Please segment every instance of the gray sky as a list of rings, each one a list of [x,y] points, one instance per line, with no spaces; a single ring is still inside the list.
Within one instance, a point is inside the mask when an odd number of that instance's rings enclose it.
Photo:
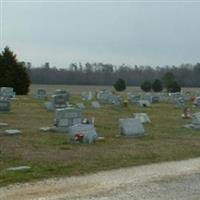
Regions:
[[[30,1],[26,0],[22,1],[1,0],[1,49],[7,45],[18,55],[18,59],[32,62],[33,65],[39,66],[48,61],[50,62],[51,66],[66,67],[72,62],[99,62],[110,63],[118,65],[123,64],[136,65],[150,65],[154,66],[159,65],[178,65],[182,63],[195,63],[200,61],[200,1],[134,1],[71,1]]]

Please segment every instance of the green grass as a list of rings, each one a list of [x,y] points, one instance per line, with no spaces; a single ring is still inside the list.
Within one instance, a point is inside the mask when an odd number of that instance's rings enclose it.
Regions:
[[[130,105],[126,108],[116,108],[110,105],[103,105],[101,109],[93,109],[87,102],[84,117],[95,117],[95,123],[98,134],[105,137],[105,141],[98,142],[94,145],[77,144],[73,145],[68,142],[67,134],[59,133],[44,133],[39,131],[40,127],[53,125],[54,113],[47,112],[44,107],[44,101],[34,99],[29,96],[25,97],[18,97],[18,100],[12,102],[11,113],[0,113],[0,122],[5,122],[9,124],[9,128],[17,128],[21,129],[23,133],[18,136],[0,136],[0,186],[18,182],[23,182],[51,177],[69,176],[90,173],[99,171],[158,162],[186,159],[200,156],[200,131],[195,131],[183,128],[183,125],[189,123],[191,120],[185,120],[180,117],[182,113],[182,109],[176,109],[173,104],[167,103],[156,104],[149,108],[140,108],[134,105]],[[145,112],[150,116],[152,123],[144,125],[147,133],[144,138],[136,139],[129,139],[115,136],[119,134],[118,125],[118,118],[131,117],[134,112]],[[23,171],[13,172],[5,170],[9,167],[19,166],[21,165],[30,165],[31,169]],[[72,103],[80,102],[80,97],[75,96],[71,99]],[[189,105],[194,112],[198,112],[198,108],[193,108]],[[0,128],[1,133],[5,128]]]

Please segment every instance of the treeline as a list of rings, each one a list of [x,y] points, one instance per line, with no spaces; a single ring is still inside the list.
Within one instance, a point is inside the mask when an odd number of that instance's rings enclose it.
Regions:
[[[59,69],[54,67],[52,68],[47,65],[40,67],[36,68],[30,67],[28,69],[32,83],[37,84],[57,84],[80,85],[113,85],[119,77],[126,81],[127,85],[134,86],[140,86],[142,82],[147,81],[152,81],[156,79],[163,80],[164,75],[169,71],[173,73],[175,77],[177,82],[183,87],[200,87],[200,62],[194,65],[190,64],[183,64],[179,66],[152,67],[150,66],[133,66],[135,67],[125,65],[117,66],[111,64],[95,63],[78,64],[74,63],[69,66],[69,69]]]

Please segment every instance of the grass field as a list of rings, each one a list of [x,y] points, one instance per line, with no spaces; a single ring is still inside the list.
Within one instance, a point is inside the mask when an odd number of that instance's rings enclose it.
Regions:
[[[47,112],[44,106],[44,101],[34,99],[30,96],[19,96],[17,100],[12,102],[11,113],[0,113],[0,122],[5,122],[9,124],[9,128],[16,128],[21,129],[23,133],[18,136],[0,136],[0,186],[17,182],[21,182],[44,178],[59,176],[66,176],[77,175],[111,169],[164,161],[178,160],[200,156],[200,131],[195,131],[183,128],[182,126],[190,122],[190,120],[185,120],[180,117],[182,109],[174,108],[174,104],[169,103],[154,104],[151,108],[140,108],[135,105],[130,105],[126,108],[115,108],[110,105],[105,105],[100,109],[92,109],[88,103],[84,112],[84,117],[95,117],[95,123],[98,134],[105,137],[105,141],[99,142],[93,145],[77,144],[73,145],[68,142],[66,134],[60,133],[44,133],[39,131],[40,127],[53,125],[54,113]],[[150,117],[153,123],[144,125],[147,133],[144,138],[136,139],[128,139],[116,137],[119,132],[118,127],[118,118],[131,117],[134,112],[146,112]],[[21,165],[30,165],[31,169],[24,171],[13,172],[5,170],[6,168]],[[76,86],[77,90],[71,98],[72,103],[80,102],[80,96],[76,94],[81,92],[80,87]],[[60,88],[57,86],[48,86],[49,93],[56,88]],[[194,108],[190,105],[193,112],[198,112],[199,108]],[[31,86],[32,94],[37,86]],[[89,89],[84,87],[84,91]],[[5,128],[1,128],[1,133]]]

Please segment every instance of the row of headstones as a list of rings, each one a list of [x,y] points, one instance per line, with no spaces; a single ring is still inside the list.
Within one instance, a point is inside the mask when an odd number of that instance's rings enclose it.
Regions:
[[[112,104],[118,106],[122,105],[123,101],[123,98],[121,96],[117,95],[115,95],[110,91],[106,89],[101,90],[100,92],[96,92],[94,93],[90,91],[88,92],[82,92],[81,95],[83,101],[89,101],[96,100],[102,103],[107,103]]]
[[[70,140],[74,142],[82,140],[85,143],[93,143],[97,140],[98,136],[98,135],[95,128],[93,123],[86,121],[84,123],[83,117],[82,110],[78,108],[71,107],[67,107],[67,108],[56,109],[54,122],[54,126],[47,130],[59,132],[63,132],[68,133]],[[124,136],[130,136],[134,137],[143,136],[145,132],[144,128],[142,124],[146,122],[150,122],[150,120],[148,116],[144,113],[136,113],[134,118],[120,119],[119,118],[120,130],[120,134]]]

